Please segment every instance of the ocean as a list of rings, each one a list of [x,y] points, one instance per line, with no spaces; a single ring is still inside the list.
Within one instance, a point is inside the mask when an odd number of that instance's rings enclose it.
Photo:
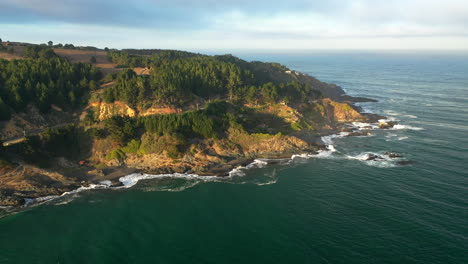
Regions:
[[[236,54],[243,59],[280,62],[291,68],[314,76],[323,81],[340,85],[351,95],[377,99],[378,103],[361,103],[364,110],[398,120],[400,125],[390,130],[375,130],[368,137],[326,137],[330,149],[314,156],[300,157],[277,164],[265,165],[265,161],[258,161],[248,169],[238,171],[236,176],[223,181],[182,176],[175,178],[161,177],[137,181],[128,176],[126,184],[133,187],[114,190],[91,190],[68,195],[21,212],[0,218],[0,263],[312,263],[431,263],[456,264],[468,263],[468,55],[451,53],[371,52],[324,52],[297,54],[243,53]],[[366,161],[367,154],[385,155],[386,151],[401,154],[403,158]]]

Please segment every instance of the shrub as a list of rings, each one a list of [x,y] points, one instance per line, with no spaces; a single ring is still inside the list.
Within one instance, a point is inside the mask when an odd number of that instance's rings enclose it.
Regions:
[[[114,149],[106,156],[107,160],[117,160],[118,162],[122,162],[126,159],[126,155],[125,152],[120,149]]]
[[[141,141],[139,140],[133,139],[124,147],[121,149],[126,153],[134,153],[134,154],[138,153],[141,145]]]

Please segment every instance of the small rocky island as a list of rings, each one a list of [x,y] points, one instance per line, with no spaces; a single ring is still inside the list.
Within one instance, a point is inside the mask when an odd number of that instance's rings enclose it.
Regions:
[[[8,53],[0,53],[0,137],[3,142],[0,146],[0,206],[22,206],[27,199],[60,194],[77,188],[106,181],[118,186],[120,177],[136,172],[153,174],[180,173],[225,176],[235,167],[247,164],[258,158],[289,158],[292,154],[313,153],[324,148],[321,136],[346,131],[349,136],[366,136],[370,130],[355,130],[346,125],[351,122],[376,122],[383,117],[364,113],[353,103],[373,100],[348,96],[338,85],[324,83],[310,76],[290,69],[277,63],[248,62],[231,55],[212,56],[173,50],[116,50],[69,46],[49,46],[9,42]],[[395,122],[380,122],[380,128],[391,128]]]

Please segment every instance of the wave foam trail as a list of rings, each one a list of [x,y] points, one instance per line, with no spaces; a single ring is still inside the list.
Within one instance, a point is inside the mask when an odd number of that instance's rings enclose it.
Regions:
[[[412,130],[419,131],[424,130],[424,128],[409,126],[411,125],[402,125],[399,124],[395,125],[391,128],[389,129],[394,130]]]
[[[389,117],[384,119],[380,119],[379,118],[378,123],[384,123],[391,122],[400,121],[400,120],[393,117]]]
[[[233,169],[228,173],[229,177],[243,176],[245,176],[246,175],[244,171],[242,170],[246,168],[241,166],[240,166],[238,167]]]
[[[354,127],[360,130],[371,129],[375,129],[379,128],[377,124],[373,123],[356,122],[352,122],[353,127]]]
[[[389,168],[396,167],[401,164],[398,164],[403,161],[407,161],[401,156],[392,156],[394,157],[390,156],[395,154],[393,154],[388,152],[383,153],[371,152],[364,152],[359,154],[352,156],[354,155],[347,155],[346,157],[349,159],[354,160],[358,160],[366,164],[367,165],[382,168]]]
[[[262,168],[269,164],[268,163],[266,160],[262,159],[255,159],[252,163],[248,164],[245,168],[247,169],[256,168]]]
[[[382,158],[380,159],[371,160],[369,159],[371,155],[379,155],[378,153],[366,152],[354,156],[348,155],[347,156],[348,159],[358,160],[366,164],[366,165],[383,168],[395,167],[396,165],[389,159],[385,157],[381,156],[378,156]]]
[[[35,204],[40,204],[57,199],[63,197],[80,193],[80,192],[89,190],[98,189],[103,189],[110,188],[112,182],[108,181],[104,181],[99,184],[91,184],[88,186],[82,186],[74,190],[67,192],[65,192],[60,195],[54,195],[42,197],[34,198],[25,198],[25,205],[23,206],[29,206]]]
[[[341,138],[346,136],[350,133],[348,132],[341,132],[341,133],[322,137],[321,140],[326,146],[326,150],[318,150],[316,154],[295,154],[291,156],[290,161],[293,161],[298,158],[302,159],[319,158],[327,158],[331,157],[334,152],[338,152],[333,144],[333,139],[336,138]]]
[[[347,136],[351,133],[347,132],[341,132],[337,134],[327,135],[329,136],[323,136],[322,135],[321,140],[326,146],[327,144],[327,147],[334,144],[333,139],[338,138],[342,138]]]
[[[196,174],[183,174],[179,173],[169,174],[158,174],[156,175],[140,173],[135,173],[119,178],[119,181],[123,184],[122,188],[129,188],[134,186],[141,180],[157,179],[168,178],[192,179],[196,179],[202,181],[207,181],[212,180],[218,178],[217,176],[200,176]]]

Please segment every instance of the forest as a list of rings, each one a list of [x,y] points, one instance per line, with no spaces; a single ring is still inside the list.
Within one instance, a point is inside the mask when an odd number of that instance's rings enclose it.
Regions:
[[[0,120],[8,120],[10,117],[11,110],[18,112],[25,111],[27,105],[31,103],[37,106],[41,112],[46,113],[50,110],[51,103],[63,109],[70,110],[75,108],[85,103],[83,99],[90,89],[95,89],[101,76],[100,71],[89,64],[79,63],[71,63],[64,59],[57,57],[50,53],[51,49],[39,49],[31,48],[25,53],[29,55],[34,59],[14,60],[9,61],[0,59]],[[39,54],[49,54],[50,56],[44,57]]]
[[[134,106],[146,98],[175,106],[180,106],[197,98],[208,100],[221,99],[236,103],[247,103],[254,104],[283,102],[290,103],[301,103],[311,99],[315,99],[321,96],[319,92],[315,90],[309,85],[300,83],[296,81],[285,83],[278,82],[273,80],[259,68],[264,67],[272,67],[283,72],[285,67],[278,64],[269,64],[261,65],[257,62],[250,63],[230,55],[216,56],[207,56],[190,53],[170,51],[154,53],[149,57],[142,57],[119,51],[109,53],[114,62],[137,67],[146,66],[152,69],[149,77],[136,75],[129,70],[125,70],[116,76],[116,85],[107,90],[104,97],[105,101],[110,102],[118,100],[126,102]],[[139,64],[139,60],[145,60],[143,64]]]
[[[260,105],[272,103],[301,104],[321,97],[321,93],[308,85],[297,81],[281,82],[270,77],[269,72],[284,72],[287,68],[279,64],[256,62],[248,62],[231,55],[210,56],[187,52],[170,50],[106,50],[111,61],[126,69],[107,77],[107,81],[111,80],[115,81],[115,85],[107,87],[102,93],[102,98],[105,102],[124,101],[131,107],[137,108],[145,103],[159,103],[180,107],[192,102],[202,100],[206,102],[202,110],[190,111],[180,114],[156,115],[136,118],[120,117],[116,116],[104,121],[105,130],[98,130],[92,135],[98,137],[109,135],[123,146],[143,131],[162,136],[166,134],[176,134],[184,137],[215,138],[222,136],[230,122],[235,122],[235,118],[228,111],[245,104]],[[42,113],[47,113],[53,104],[65,110],[72,110],[86,105],[89,92],[97,90],[102,76],[98,69],[87,63],[72,63],[56,55],[51,48],[53,43],[47,45],[29,45],[25,47],[23,55],[29,59],[15,60],[0,60],[0,120],[8,120],[13,112],[24,112],[28,104],[35,104]],[[148,67],[152,69],[149,75],[141,76],[136,74],[131,67]],[[86,118],[87,125],[93,125],[93,118]]]

